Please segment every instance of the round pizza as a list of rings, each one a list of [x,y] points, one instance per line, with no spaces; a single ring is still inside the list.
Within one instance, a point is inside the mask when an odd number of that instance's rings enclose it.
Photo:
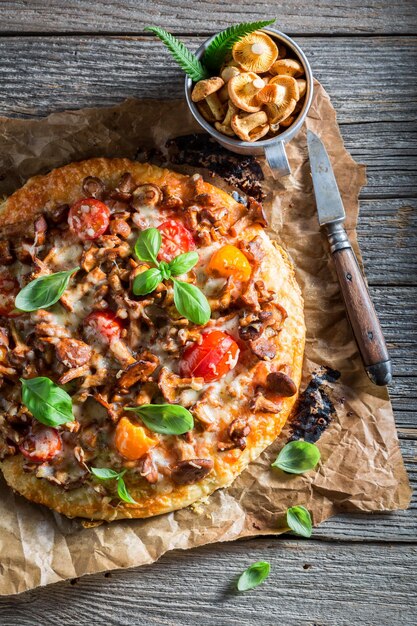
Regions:
[[[98,158],[73,163],[32,179],[0,205],[0,467],[8,484],[25,497],[71,517],[108,520],[148,517],[183,508],[226,486],[278,436],[295,403],[300,383],[305,336],[302,298],[287,254],[263,231],[266,224],[261,204],[214,187],[197,174],[190,176],[125,159]]]

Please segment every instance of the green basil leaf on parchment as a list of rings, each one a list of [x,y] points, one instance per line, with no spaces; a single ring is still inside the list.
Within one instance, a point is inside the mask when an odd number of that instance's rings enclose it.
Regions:
[[[139,274],[135,277],[133,282],[132,289],[134,294],[140,296],[148,294],[154,291],[162,281],[163,277],[161,271],[157,268],[152,268]]]
[[[169,264],[169,268],[171,272],[172,276],[178,276],[186,273],[192,269],[197,263],[199,258],[198,253],[194,251],[181,254],[173,259]]]
[[[207,323],[211,316],[211,309],[206,297],[200,289],[192,284],[174,279],[174,303],[179,313],[184,317],[196,324],[203,325]]]
[[[245,570],[238,579],[237,586],[238,591],[246,591],[252,589],[257,586],[261,584],[269,575],[270,571],[270,564],[264,561],[260,561],[254,563]]]
[[[147,404],[136,407],[128,407],[124,410],[134,412],[138,415],[149,430],[162,434],[171,435],[180,435],[186,433],[194,427],[194,420],[192,414],[186,409],[180,405],[168,404]]]
[[[288,473],[297,474],[302,474],[314,468],[320,460],[320,452],[318,448],[315,444],[300,440],[296,440],[288,443],[284,446],[271,466],[275,468],[278,468]]]
[[[291,507],[287,510],[286,517],[287,524],[290,529],[296,534],[307,538],[311,537],[312,533],[312,522],[310,514],[308,510],[303,506],[299,505]]]
[[[32,413],[33,417],[46,426],[56,427],[74,420],[72,409],[72,399],[65,390],[55,384],[53,381],[46,377],[39,377],[30,379],[20,379],[22,386],[22,402],[28,409]]]
[[[40,277],[28,283],[17,295],[15,301],[16,308],[22,311],[29,312],[50,307],[58,301],[66,289],[73,273],[79,270],[79,266],[75,268],[67,271],[63,271]]]
[[[138,259],[147,262],[151,262],[158,266],[157,256],[162,242],[162,237],[160,231],[156,228],[149,228],[140,233],[136,242],[134,250]]]

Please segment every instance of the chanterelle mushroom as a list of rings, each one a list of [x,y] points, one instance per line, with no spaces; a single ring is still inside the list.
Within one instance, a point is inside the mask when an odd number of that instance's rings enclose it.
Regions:
[[[276,91],[276,97],[274,101],[265,104],[265,109],[270,124],[277,124],[289,117],[294,110],[299,98],[299,91],[297,83],[295,79],[289,76],[275,76],[270,82],[268,86],[269,88],[275,85],[279,88]]]
[[[246,72],[233,77],[228,83],[228,90],[230,98],[234,105],[242,110],[250,113],[257,112],[261,109],[256,99],[257,94],[265,85],[264,81],[256,74],[252,72]]]
[[[278,56],[278,48],[272,39],[266,34],[260,31],[254,31],[233,45],[232,54],[235,61],[248,71],[259,72],[267,72]]]
[[[230,101],[228,103],[228,108],[225,117],[222,122],[215,122],[215,128],[220,132],[229,136],[234,136],[235,134],[234,130],[231,128],[231,124],[232,116],[238,112],[238,108]]]
[[[304,70],[302,64],[298,61],[294,59],[286,58],[277,60],[270,68],[270,73],[277,75],[284,75],[296,77],[302,76]]]
[[[191,96],[193,102],[199,102],[205,99],[210,95],[214,93],[220,89],[224,84],[224,80],[219,77],[213,77],[211,78],[202,80],[196,83],[195,87],[193,89]]]
[[[260,111],[243,117],[236,114],[232,116],[231,125],[232,128],[238,137],[245,141],[253,142],[266,135],[269,130],[268,118],[264,111]]]

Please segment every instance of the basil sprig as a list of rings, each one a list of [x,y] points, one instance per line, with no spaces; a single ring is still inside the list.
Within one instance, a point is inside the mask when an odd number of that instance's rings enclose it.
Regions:
[[[141,232],[136,242],[134,250],[138,259],[155,264],[157,268],[151,268],[137,275],[133,282],[132,290],[135,295],[142,296],[154,291],[163,280],[172,280],[174,287],[174,304],[181,315],[196,324],[203,325],[207,323],[211,315],[211,309],[206,297],[197,286],[174,278],[188,272],[198,263],[198,254],[194,251],[178,255],[169,264],[163,261],[158,262],[157,257],[162,241],[161,233],[155,228],[150,228]]]
[[[295,474],[302,474],[314,468],[320,460],[320,452],[318,448],[315,444],[299,440],[287,443],[282,449],[275,460],[271,465],[272,467],[280,469],[288,473]]]
[[[149,430],[162,434],[169,435],[180,435],[185,433],[194,428],[194,420],[192,414],[186,409],[180,405],[164,404],[146,404],[136,407],[128,407],[124,410],[135,412],[141,419]]]
[[[270,571],[270,564],[264,561],[260,561],[254,563],[245,570],[238,579],[237,586],[238,591],[246,591],[251,589],[257,586],[263,582],[269,575]]]
[[[132,504],[137,504],[128,491],[123,477],[127,470],[123,470],[122,472],[117,472],[109,468],[96,468],[92,467],[91,472],[95,477],[101,480],[108,480],[112,479],[117,481],[117,493],[119,498],[123,501]]]
[[[22,386],[22,401],[32,414],[34,418],[43,424],[55,428],[70,421],[74,421],[74,417],[72,411],[72,399],[65,390],[55,384],[53,381],[46,377],[37,377],[29,379],[20,379]]]
[[[288,508],[286,514],[286,519],[288,527],[296,534],[307,538],[311,537],[312,533],[312,522],[310,514],[308,510],[303,506],[299,505]]]
[[[67,271],[59,272],[40,277],[28,283],[18,294],[15,299],[15,307],[21,311],[30,312],[50,307],[58,301],[66,289],[72,274],[81,268],[77,267]]]

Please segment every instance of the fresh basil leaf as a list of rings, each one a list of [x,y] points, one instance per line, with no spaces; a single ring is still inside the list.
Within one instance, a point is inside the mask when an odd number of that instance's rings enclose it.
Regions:
[[[197,263],[199,258],[197,252],[194,251],[182,254],[181,254],[174,258],[169,264],[169,266],[172,276],[178,276],[186,273],[192,269]]]
[[[139,296],[148,294],[152,292],[156,289],[163,279],[161,271],[157,268],[152,268],[139,274],[135,277],[133,282],[132,289],[134,294]]]
[[[114,470],[109,468],[97,468],[91,467],[91,472],[95,477],[100,479],[103,480],[114,479],[119,478],[120,474]]]
[[[22,386],[22,402],[28,409],[32,413],[33,417],[43,424],[48,426],[55,427],[74,420],[72,409],[72,399],[65,390],[55,384],[53,381],[46,377],[38,377],[30,379],[20,379]]]
[[[296,506],[288,508],[286,515],[286,519],[288,527],[296,534],[307,538],[311,537],[312,533],[312,522],[310,514],[308,510],[303,506]]]
[[[207,323],[211,315],[211,310],[207,299],[200,289],[193,285],[179,280],[174,280],[174,303],[179,313],[184,317],[196,324],[203,325]]]
[[[136,242],[134,250],[137,257],[143,261],[152,262],[156,265],[158,265],[157,256],[161,246],[162,238],[160,231],[155,228],[150,228],[141,232]]]
[[[320,460],[320,452],[318,448],[315,444],[303,441],[291,441],[283,447],[276,459],[271,465],[272,467],[280,469],[288,473],[297,474],[301,474],[314,468]]]
[[[126,485],[121,475],[117,480],[117,492],[120,499],[125,502],[132,504],[138,504],[132,497],[129,493],[127,489]]]
[[[72,274],[77,271],[79,267],[67,271],[63,271],[40,277],[28,283],[18,294],[15,299],[15,307],[22,311],[29,312],[50,307],[58,301],[66,289]]]
[[[270,571],[270,565],[268,562],[260,561],[254,563],[245,570],[238,579],[237,586],[238,591],[246,591],[251,589],[257,586],[263,582],[269,575]]]
[[[172,273],[169,264],[163,261],[162,260],[159,264],[159,271],[161,272],[162,280],[167,280],[172,277],[171,276]]]
[[[147,404],[136,407],[127,407],[125,410],[137,413],[148,429],[161,434],[172,435],[180,435],[185,433],[194,428],[194,422],[192,414],[186,409],[180,405],[168,404]]]

